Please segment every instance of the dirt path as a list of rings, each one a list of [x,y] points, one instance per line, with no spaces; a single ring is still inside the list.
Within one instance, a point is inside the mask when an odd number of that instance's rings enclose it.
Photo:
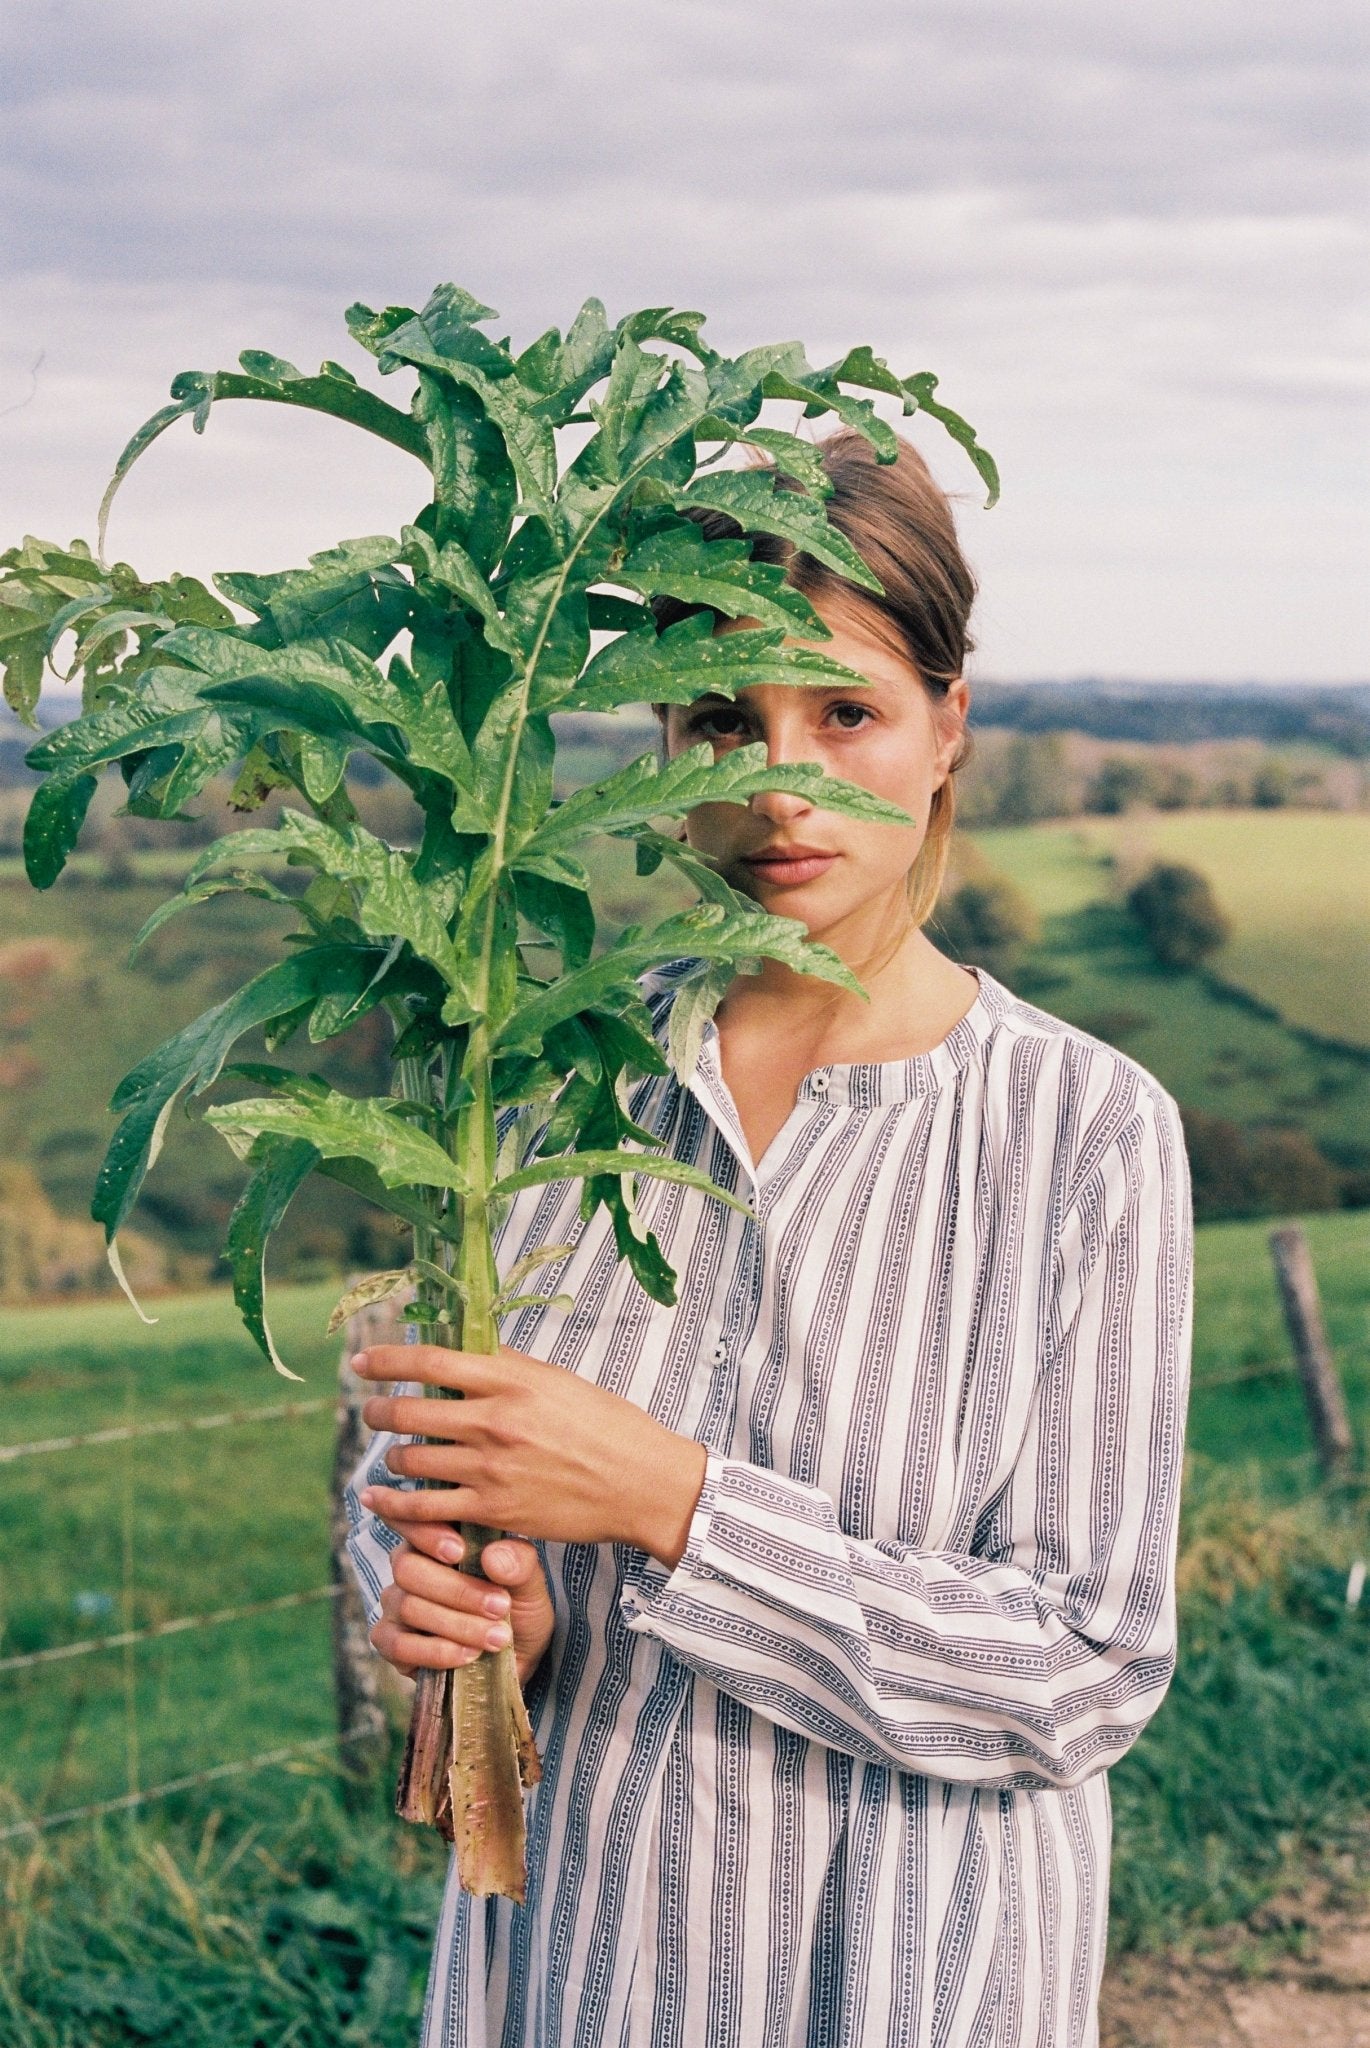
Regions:
[[[1107,1973],[1102,2004],[1101,2048],[1370,2048],[1370,1914],[1328,1915],[1300,1929],[1303,1953],[1240,1968],[1233,1957],[1204,1958],[1184,1965],[1158,1958],[1127,1958]]]

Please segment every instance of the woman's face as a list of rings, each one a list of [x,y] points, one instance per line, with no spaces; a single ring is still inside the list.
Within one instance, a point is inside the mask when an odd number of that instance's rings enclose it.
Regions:
[[[860,605],[827,601],[814,605],[833,637],[812,645],[865,678],[864,686],[762,685],[740,691],[735,702],[709,695],[690,704],[665,707],[665,738],[669,756],[707,740],[718,756],[740,745],[764,741],[771,763],[809,762],[894,802],[911,814],[908,827],[866,822],[820,808],[803,796],[775,793],[754,796],[747,804],[705,804],[690,812],[685,826],[688,843],[711,859],[730,883],[770,912],[799,918],[813,936],[859,943],[876,936],[892,909],[904,900],[907,876],[924,840],[933,793],[947,777],[963,731],[970,691],[964,682],[954,683],[944,699],[933,699],[908,657],[897,652]]]

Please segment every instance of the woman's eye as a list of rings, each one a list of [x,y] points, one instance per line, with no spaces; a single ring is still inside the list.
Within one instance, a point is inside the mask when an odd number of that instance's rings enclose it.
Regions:
[[[712,739],[736,737],[745,730],[745,721],[741,712],[728,706],[698,713],[688,721],[691,734],[701,738]]]
[[[853,701],[838,704],[832,707],[832,715],[842,728],[848,730],[857,730],[873,716],[869,706]]]

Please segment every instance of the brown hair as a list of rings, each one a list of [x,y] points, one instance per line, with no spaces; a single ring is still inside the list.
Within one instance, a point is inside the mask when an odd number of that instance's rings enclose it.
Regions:
[[[863,590],[780,537],[746,532],[728,515],[711,511],[693,514],[707,539],[746,538],[754,559],[784,567],[787,581],[806,597],[852,605],[881,628],[914,667],[933,700],[943,701],[974,646],[967,627],[977,585],[960,548],[949,503],[917,450],[901,436],[895,461],[881,464],[863,434],[843,428],[818,445],[832,492],[825,502],[829,522],[846,537],[883,586],[880,594]],[[934,794],[925,838],[909,877],[909,903],[915,923],[922,925],[933,910],[944,877],[955,808],[954,774],[970,756],[968,737],[959,749],[946,780]],[[659,630],[708,608],[660,597],[652,605]],[[797,490],[803,487],[784,474],[777,477],[777,489]]]

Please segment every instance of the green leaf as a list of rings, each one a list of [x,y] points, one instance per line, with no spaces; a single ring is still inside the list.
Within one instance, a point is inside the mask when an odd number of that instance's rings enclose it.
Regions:
[[[614,640],[597,655],[564,701],[564,709],[607,710],[631,703],[685,703],[709,693],[733,699],[738,690],[763,684],[867,688],[866,678],[815,649],[787,644],[784,628],[738,628],[719,634],[708,613],[682,618],[659,634],[652,625]]]
[[[974,428],[961,416],[943,405],[933,397],[939,381],[931,372],[922,372],[904,381],[906,412],[921,411],[938,420],[954,440],[965,449],[987,489],[986,509],[992,509],[1000,496],[1000,477],[994,458],[979,444]]]
[[[530,843],[528,852],[545,852],[600,832],[613,832],[663,816],[683,813],[706,801],[742,803],[755,794],[777,791],[806,795],[819,807],[870,821],[908,825],[909,814],[859,786],[825,774],[816,763],[798,762],[769,766],[764,742],[730,749],[715,760],[707,743],[686,749],[664,764],[654,754],[644,755],[613,776],[575,792],[553,811]]]
[[[516,659],[522,658],[519,641],[507,625],[488,582],[475,561],[457,542],[451,540],[439,549],[420,528],[410,526],[403,529],[403,536],[428,577],[455,595],[480,617],[486,638],[490,644]]]
[[[747,1204],[720,1186],[699,1168],[669,1156],[619,1150],[572,1152],[533,1162],[498,1180],[492,1192],[496,1198],[507,1196],[527,1187],[574,1178],[591,1178],[603,1175],[638,1175],[688,1185],[715,1197],[746,1216],[753,1213]]]
[[[31,727],[36,727],[35,709],[40,697],[45,656],[42,640],[36,633],[32,639],[17,643],[10,641],[4,663],[4,696],[6,704],[21,722]]]
[[[455,891],[424,887],[415,881],[407,855],[391,848],[356,823],[339,830],[293,809],[284,809],[277,829],[263,828],[228,835],[198,857],[188,874],[186,886],[191,888],[219,861],[264,854],[306,865],[356,890],[357,921],[367,934],[384,939],[404,939],[453,986],[461,975],[445,920],[455,909]]]
[[[832,950],[809,941],[799,921],[758,911],[731,914],[720,905],[706,904],[672,917],[645,933],[628,932],[612,947],[582,968],[523,996],[500,1034],[497,1049],[502,1053],[536,1053],[552,1028],[585,1012],[621,1010],[637,998],[636,976],[673,958],[695,957],[739,966],[750,959],[769,958],[864,994],[860,984]]]
[[[172,381],[172,403],[159,409],[134,435],[122,452],[99,508],[98,547],[103,556],[108,519],[115,495],[135,462],[176,421],[189,414],[198,433],[204,431],[212,404],[221,399],[246,398],[285,403],[328,414],[370,432],[422,460],[427,454],[421,428],[407,415],[328,366],[316,377],[309,377],[274,358],[258,358],[276,366],[269,375],[183,372]]]
[[[668,1047],[671,1066],[682,1086],[687,1085],[693,1076],[707,1025],[714,1015],[734,975],[733,966],[702,962],[699,967],[677,984],[668,1018]]]
[[[78,840],[80,831],[97,786],[97,777],[78,770],[55,774],[36,790],[25,819],[23,841],[25,868],[32,886],[43,891],[57,880]]]
[[[695,522],[684,520],[641,541],[613,572],[613,580],[648,597],[662,596],[709,607],[731,618],[748,616],[788,634],[817,639],[829,637],[828,629],[805,597],[787,583],[783,567],[754,561],[745,540],[707,540]]]
[[[133,940],[128,957],[130,962],[156,930],[182,911],[224,892],[248,893],[285,906],[297,912],[301,907],[298,899],[291,897],[266,878],[244,869],[226,876],[212,878],[184,885],[181,893],[165,902],[152,912]]]
[[[400,1114],[392,1098],[353,1098],[334,1091],[321,1101],[273,1097],[254,1098],[210,1108],[205,1115],[239,1157],[246,1157],[262,1132],[307,1141],[322,1157],[358,1159],[373,1169],[387,1189],[424,1186],[464,1192],[468,1184],[459,1167],[438,1142]]]
[[[140,677],[138,694],[55,729],[28,751],[27,764],[38,772],[84,770],[110,762],[130,752],[193,734],[205,721],[208,709],[200,694],[200,678],[188,669],[167,666],[151,669]]]
[[[265,1252],[271,1234],[281,1222],[296,1192],[317,1165],[320,1155],[312,1145],[300,1139],[263,1137],[248,1155],[254,1171],[229,1219],[225,1250],[230,1269],[234,1299],[244,1324],[278,1373],[298,1382],[302,1376],[291,1371],[280,1358],[265,1313]]]
[[[595,936],[595,917],[588,894],[583,890],[549,880],[542,875],[515,869],[515,886],[519,912],[533,927],[555,941],[560,948],[566,968],[580,967],[591,957]]]
[[[135,1066],[117,1087],[110,1108],[123,1117],[100,1167],[91,1212],[105,1228],[107,1243],[112,1244],[160,1151],[167,1120],[178,1097],[184,1092],[201,1093],[216,1079],[233,1044],[248,1031],[265,1024],[328,989],[364,986],[375,960],[372,951],[328,946],[299,951],[268,969],[176,1034]]]
[[[793,545],[858,587],[878,593],[883,588],[849,541],[828,521],[822,502],[797,492],[776,490],[774,475],[763,469],[708,471],[674,496],[678,509],[703,508],[722,512],[738,521],[744,531],[766,533],[791,541]]]
[[[278,712],[280,725],[299,724],[328,738],[352,731],[383,755],[387,750],[383,728],[390,726],[404,737],[409,760],[458,784],[471,778],[470,755],[442,683],[421,684],[402,663],[393,662],[388,676],[348,641],[298,642],[277,650],[258,647],[234,635],[181,627],[161,643],[162,649],[187,663],[206,680],[189,679],[203,699]],[[158,672],[186,676],[186,670]]]
[[[272,574],[224,573],[214,579],[224,595],[254,613],[269,626],[280,645],[299,640],[343,640],[372,658],[378,658],[410,622],[413,606],[413,586],[395,567],[406,555],[405,543],[384,535],[346,541],[310,557],[309,568]]]
[[[550,329],[516,359],[515,374],[533,396],[533,408],[554,425],[563,424],[592,386],[608,373],[614,354],[615,336],[608,326],[603,305],[597,298],[590,298],[581,309],[563,343],[558,329]]]
[[[738,439],[740,445],[757,447],[767,455],[777,470],[799,482],[810,495],[819,498],[831,497],[834,486],[824,466],[820,446],[793,434],[779,430],[754,427]]]
[[[468,298],[451,287],[439,287],[422,311],[387,334],[378,360],[384,370],[406,363],[435,373],[472,392],[503,439],[516,474],[525,510],[552,525],[552,501],[557,479],[556,449],[551,424],[531,413],[520,400],[521,391],[511,358],[471,323]]]

